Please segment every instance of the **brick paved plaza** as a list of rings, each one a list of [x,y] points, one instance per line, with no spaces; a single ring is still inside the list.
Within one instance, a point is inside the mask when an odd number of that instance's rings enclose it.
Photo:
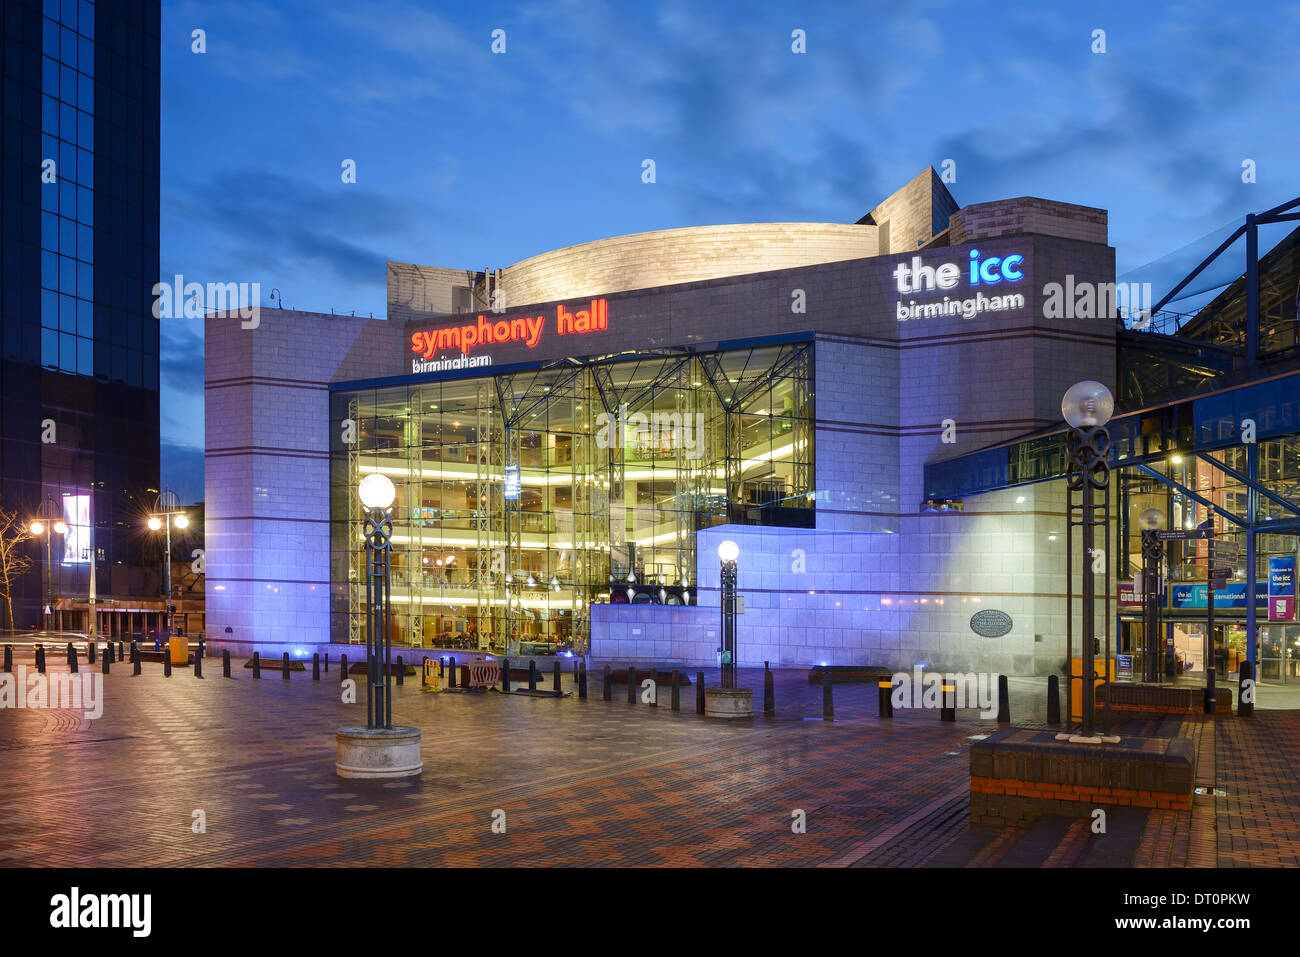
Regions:
[[[258,865],[637,866],[1244,866],[1300,864],[1300,711],[1259,711],[1254,719],[1139,720],[1120,732],[1189,735],[1198,747],[1197,783],[1228,793],[1196,797],[1193,812],[1117,810],[1105,835],[1092,835],[1087,821],[1045,817],[1029,828],[971,828],[967,821],[969,747],[997,725],[968,710],[944,725],[935,712],[899,711],[891,722],[877,719],[874,685],[837,685],[834,723],[821,721],[821,687],[808,685],[805,671],[777,673],[777,717],[730,723],[695,716],[693,687],[683,689],[683,711],[672,713],[665,690],[658,708],[627,704],[621,684],[610,703],[601,700],[598,680],[588,700],[478,694],[424,694],[415,678],[395,690],[394,721],[423,728],[423,777],[384,783],[341,780],[334,775],[336,727],[361,721],[363,705],[341,704],[336,664],[320,683],[297,671],[287,683],[273,666],[257,681],[237,661],[232,680],[221,678],[220,662],[209,658],[202,681],[183,668],[165,679],[159,664],[146,663],[140,678],[119,662],[107,678],[103,717],[92,722],[66,710],[1,710],[0,864],[52,866],[254,866]],[[1040,724],[1038,683],[1012,682],[1012,710],[1018,724]],[[796,808],[807,814],[807,833],[791,832]],[[506,833],[491,829],[495,809],[506,812]],[[206,833],[192,833],[195,810],[206,815]],[[761,672],[741,675],[761,697]],[[29,649],[19,648],[15,663],[32,665]]]

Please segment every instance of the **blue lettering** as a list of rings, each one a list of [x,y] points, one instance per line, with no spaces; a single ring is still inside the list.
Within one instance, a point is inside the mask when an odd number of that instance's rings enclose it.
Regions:
[[[979,249],[972,249],[969,254],[970,260],[969,282],[971,286],[986,284],[992,285],[1005,280],[1011,282],[1018,281],[1024,277],[1023,271],[1017,267],[1024,261],[1023,255],[1015,254],[1003,258],[995,256],[981,261]]]

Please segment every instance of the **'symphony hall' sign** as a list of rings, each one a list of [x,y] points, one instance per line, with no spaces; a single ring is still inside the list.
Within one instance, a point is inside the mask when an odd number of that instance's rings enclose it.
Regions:
[[[544,314],[494,320],[486,314],[478,314],[476,322],[427,330],[417,330],[411,334],[410,349],[418,357],[412,359],[411,373],[431,372],[490,365],[492,357],[485,355],[470,355],[471,350],[486,345],[522,342],[529,349],[536,348],[546,331],[548,316]],[[608,327],[608,303],[605,298],[591,300],[586,309],[572,309],[564,304],[557,305],[550,325],[557,335],[571,335],[605,331]],[[462,354],[455,358],[434,359],[438,353],[457,349]]]

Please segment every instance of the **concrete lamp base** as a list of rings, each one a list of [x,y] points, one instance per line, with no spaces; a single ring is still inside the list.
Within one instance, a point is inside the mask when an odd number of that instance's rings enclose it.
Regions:
[[[753,689],[707,688],[705,692],[705,717],[730,718],[744,718],[753,716]]]
[[[397,726],[390,728],[340,727],[336,733],[338,749],[336,773],[339,777],[355,779],[384,779],[420,775],[423,769],[420,751],[422,736],[421,730],[413,727]]]

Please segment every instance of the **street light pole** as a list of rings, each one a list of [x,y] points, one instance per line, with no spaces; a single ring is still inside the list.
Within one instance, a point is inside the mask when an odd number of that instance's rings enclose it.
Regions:
[[[367,557],[366,591],[367,611],[367,729],[392,729],[391,692],[391,547],[392,525],[391,506],[395,496],[395,488],[391,480],[381,473],[371,473],[362,480],[357,490],[365,510],[364,533]]]
[[[1085,738],[1094,738],[1096,666],[1095,601],[1096,597],[1095,568],[1099,563],[1106,578],[1106,611],[1107,639],[1105,680],[1109,680],[1109,554],[1095,550],[1095,527],[1102,524],[1109,542],[1109,478],[1110,438],[1105,426],[1114,409],[1113,396],[1104,384],[1090,380],[1077,383],[1068,389],[1062,399],[1062,413],[1070,429],[1067,438],[1068,467],[1067,472],[1068,504],[1067,523],[1074,523],[1073,492],[1081,492],[1079,523],[1083,547],[1082,590],[1081,735]],[[1067,603],[1072,589],[1070,565],[1074,556],[1067,554]],[[1072,636],[1067,635],[1067,641],[1072,659]],[[1096,518],[1099,504],[1102,517]],[[1102,492],[1101,503],[1095,496]]]
[[[736,671],[737,666],[736,629],[736,596],[738,572],[737,560],[739,549],[735,542],[727,540],[719,544],[718,553],[721,563],[720,573],[721,595],[722,641],[721,688],[732,689],[737,688]]]
[[[1138,517],[1141,528],[1141,545],[1143,565],[1142,584],[1144,623],[1143,682],[1159,683],[1162,669],[1162,651],[1160,637],[1161,618],[1160,607],[1163,594],[1163,584],[1161,578],[1161,560],[1163,556],[1163,547],[1158,534],[1164,523],[1164,514],[1159,508],[1149,508]]]
[[[173,522],[181,529],[188,527],[188,518],[180,508],[178,494],[166,487],[159,495],[155,504],[155,514],[148,519],[148,527],[154,531],[163,529],[165,533],[164,580],[166,599],[166,631],[169,642],[174,630],[174,609],[171,568],[172,564],[172,552],[171,529]]]
[[[56,518],[57,504],[51,495],[47,494],[42,502],[41,515],[30,524],[30,531],[35,535],[43,535],[45,540],[46,559],[45,564],[45,601],[43,607],[42,621],[44,631],[50,631],[50,618],[53,612],[52,577],[52,535],[56,533],[62,535],[66,534],[67,526],[61,518]]]

